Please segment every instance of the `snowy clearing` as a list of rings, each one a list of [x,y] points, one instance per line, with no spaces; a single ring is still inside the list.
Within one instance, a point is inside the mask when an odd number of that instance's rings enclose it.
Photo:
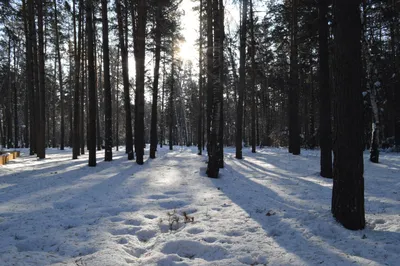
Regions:
[[[196,155],[196,149],[177,147],[171,152],[165,148],[159,149],[157,160],[148,159],[142,167],[127,159],[123,151],[114,152],[114,162],[103,162],[103,151],[97,153],[98,165],[93,168],[87,167],[87,154],[76,160],[71,160],[71,150],[47,150],[47,159],[38,160],[23,150],[20,157],[0,167],[0,265],[209,265],[398,265],[400,250],[400,155],[392,153],[381,153],[381,164],[371,164],[365,152],[365,193],[367,229],[360,231],[347,231],[333,219],[330,210],[332,181],[319,177],[319,151],[302,150],[302,156],[293,156],[284,149],[265,148],[252,155],[248,149],[244,150],[244,160],[234,160],[234,148],[226,149],[225,168],[221,170],[219,179],[210,179],[205,176],[206,157]],[[183,211],[195,220],[185,223]],[[172,221],[179,218],[178,223]]]

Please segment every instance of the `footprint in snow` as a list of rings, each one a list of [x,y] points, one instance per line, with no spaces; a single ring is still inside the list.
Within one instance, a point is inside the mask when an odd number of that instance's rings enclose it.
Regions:
[[[135,227],[131,227],[127,228],[117,229],[110,231],[111,234],[116,236],[127,235],[135,235],[137,231],[141,230],[142,228],[139,226]]]
[[[153,230],[141,230],[137,232],[136,235],[140,242],[146,242],[153,238],[156,235],[157,231]]]
[[[233,230],[229,231],[226,231],[225,234],[227,236],[235,236],[233,237],[242,236],[243,234],[243,233],[239,231]]]
[[[127,244],[129,241],[125,238],[124,237],[119,239],[118,238],[117,243],[122,245],[124,244]]]
[[[168,191],[163,193],[166,195],[175,195],[181,193],[180,191]]]
[[[151,219],[154,219],[158,217],[155,215],[149,214],[144,215],[145,218],[153,220]]]
[[[165,209],[175,209],[181,207],[182,207],[188,204],[187,202],[179,200],[172,200],[174,201],[169,201],[161,202],[160,201],[159,206]]]
[[[188,233],[193,234],[198,234],[204,232],[204,229],[200,228],[191,228],[187,230]]]
[[[134,219],[131,219],[127,220],[123,223],[126,225],[140,226],[142,222],[139,220]]]
[[[214,243],[217,239],[218,238],[212,237],[204,237],[203,240],[208,243]]]
[[[110,220],[112,222],[116,222],[114,223],[119,222],[120,222],[124,220],[123,218],[119,217],[111,217]]]
[[[165,195],[152,195],[148,197],[148,199],[152,199],[156,200],[161,199],[165,199],[169,197]]]

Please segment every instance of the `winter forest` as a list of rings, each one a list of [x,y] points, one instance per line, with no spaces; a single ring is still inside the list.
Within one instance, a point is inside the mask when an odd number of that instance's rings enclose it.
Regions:
[[[3,0],[0,4],[0,265],[366,265],[397,265],[400,246],[400,2],[395,0],[77,0]]]

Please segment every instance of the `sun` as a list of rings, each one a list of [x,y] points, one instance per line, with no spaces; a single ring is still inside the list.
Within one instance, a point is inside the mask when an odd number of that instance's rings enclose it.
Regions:
[[[198,53],[197,49],[195,45],[191,43],[186,41],[183,41],[179,43],[179,47],[178,56],[181,60],[186,61],[190,61],[194,62],[196,61],[198,57],[197,53]]]

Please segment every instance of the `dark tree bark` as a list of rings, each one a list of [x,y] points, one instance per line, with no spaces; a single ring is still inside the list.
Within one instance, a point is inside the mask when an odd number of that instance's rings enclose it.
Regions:
[[[239,78],[239,86],[237,111],[236,128],[236,159],[243,159],[242,152],[243,130],[243,109],[244,95],[246,80],[245,64],[246,58],[246,40],[247,26],[246,28],[247,12],[248,0],[243,0],[242,18],[242,22],[240,34],[240,55]]]
[[[289,99],[289,152],[295,155],[300,155],[300,140],[299,111],[299,92],[298,69],[298,46],[297,42],[298,34],[298,0],[292,0],[292,22],[291,43],[290,66],[290,76]]]
[[[136,45],[135,57],[137,74],[136,78],[137,86],[136,90],[137,104],[137,115],[135,118],[135,131],[136,153],[136,160],[137,164],[141,165],[143,164],[144,148],[145,143],[144,136],[144,105],[145,65],[145,43],[147,8],[146,0],[139,0],[138,7],[137,35],[135,39]]]
[[[202,38],[203,33],[202,26],[203,22],[202,20],[203,4],[203,0],[199,0],[200,4],[199,13],[199,111],[197,119],[197,137],[198,155],[202,155],[202,131],[203,127],[202,123],[203,115],[203,51],[202,53],[203,45],[203,36]]]
[[[222,144],[219,141],[222,101],[222,87],[220,71],[221,71],[220,50],[220,41],[221,37],[220,30],[221,26],[219,4],[219,0],[213,0],[213,9],[214,25],[213,64],[212,80],[208,81],[212,83],[212,111],[210,127],[211,127],[210,132],[208,159],[207,172],[208,177],[217,178],[219,174],[220,162],[220,149],[222,148]]]
[[[46,99],[45,88],[45,67],[44,46],[44,42],[43,23],[44,19],[43,10],[43,2],[39,0],[36,0],[37,11],[38,21],[38,60],[39,80],[39,84],[40,84],[38,92],[39,96],[39,122],[40,126],[38,134],[37,154],[40,160],[45,158],[45,131],[46,125],[45,108],[46,104],[45,99]]]
[[[207,83],[207,104],[206,108],[207,122],[207,149],[208,155],[210,150],[209,147],[211,138],[210,133],[212,116],[213,100],[213,86],[212,82],[213,78],[212,76],[213,72],[213,31],[212,33],[213,28],[212,24],[213,20],[213,16],[212,13],[213,9],[212,4],[212,0],[207,0],[206,4],[207,26]]]
[[[170,109],[169,116],[169,150],[173,150],[173,124],[174,126],[173,120],[174,110],[173,112],[174,106],[174,97],[175,91],[174,93],[175,69],[175,54],[174,49],[172,49],[172,53],[171,70],[171,76],[169,100],[169,111]],[[174,42],[175,40],[173,36],[172,41],[172,48],[174,48]]]
[[[121,51],[122,69],[123,80],[124,92],[124,102],[126,117],[126,122],[125,120],[126,128],[126,152],[128,155],[128,160],[133,160],[134,158],[133,148],[132,129],[131,102],[130,104],[129,78],[128,73],[128,50],[126,42],[125,44],[123,19],[122,14],[120,0],[116,0],[116,4],[118,24],[118,28],[119,42]]]
[[[157,144],[158,140],[157,139],[158,135],[157,124],[157,111],[158,93],[159,75],[161,55],[161,30],[162,8],[162,2],[158,0],[156,13],[155,44],[155,62],[154,73],[152,103],[151,123],[150,140],[150,158],[155,158],[157,148]]]
[[[225,38],[224,19],[225,18],[223,0],[219,0],[218,4],[219,12],[218,16],[215,17],[218,19],[219,27],[219,35],[220,35],[218,47],[219,51],[219,75],[218,77],[220,81],[220,89],[219,93],[220,103],[220,111],[219,109],[220,114],[218,138],[218,164],[219,168],[224,168],[224,59],[224,42]]]
[[[17,67],[18,63],[17,60],[16,49],[17,43],[14,42],[13,51],[14,58],[13,67],[13,99],[14,127],[14,148],[19,148],[19,128],[18,109],[17,96],[18,92],[17,83]]]
[[[255,48],[254,27],[254,21],[253,4],[253,0],[250,0],[250,22],[251,48],[251,102],[251,139],[252,153],[256,153],[256,98],[255,100],[256,94],[255,81],[256,77],[255,52]]]
[[[163,74],[162,87],[161,106],[160,133],[160,148],[162,148],[165,141],[165,99],[165,86],[166,72],[165,53],[164,51]]]
[[[334,153],[332,209],[333,216],[346,228],[353,230],[363,229],[365,225],[364,194],[364,183],[363,172],[364,168],[363,159],[363,102],[361,84],[361,25],[359,3],[355,1],[340,0],[336,0],[334,6],[334,15],[336,24],[334,32],[335,40],[334,54],[335,56],[334,78],[335,76],[334,97]]]
[[[320,150],[320,176],[328,178],[332,178],[332,143],[331,120],[331,93],[329,77],[329,62],[328,39],[328,19],[327,21],[328,4],[328,0],[319,0],[319,68],[320,106],[320,118],[319,122],[320,126],[319,134]]]
[[[96,119],[97,117],[96,112],[97,108],[96,89],[95,69],[94,46],[94,41],[93,18],[93,4],[92,0],[86,0],[86,17],[87,37],[88,77],[88,94],[89,98],[88,115],[89,121],[88,125],[89,133],[87,137],[88,141],[89,158],[88,165],[91,166],[96,166]]]
[[[73,123],[74,121],[73,146],[73,159],[77,159],[80,154],[80,119],[81,121],[80,112],[80,93],[81,95],[80,88],[80,71],[81,43],[82,31],[81,27],[82,7],[82,0],[79,0],[78,28],[78,37],[76,31],[76,21],[75,14],[76,16],[75,7],[75,1],[73,1],[73,8],[74,40],[75,74],[75,79],[74,83],[75,87],[74,96],[74,118]]]
[[[60,90],[60,120],[61,118],[60,125],[60,150],[64,150],[65,140],[65,128],[64,101],[64,93],[62,75],[62,68],[60,51],[59,30],[58,22],[57,5],[57,1],[55,0],[53,2],[54,6],[55,18],[55,26],[56,42],[56,46],[58,65],[58,75]]]
[[[85,118],[85,106],[87,111],[88,104],[87,99],[88,101],[88,94],[87,96],[88,90],[86,89],[87,77],[87,49],[85,49],[87,43],[87,28],[83,20],[84,14],[82,10],[82,33],[84,32],[86,33],[82,37],[81,47],[82,55],[81,61],[80,61],[82,69],[82,74],[80,86],[80,126],[79,124],[80,132],[80,152],[82,155],[85,154],[85,128],[84,124]],[[86,127],[86,141],[88,141],[89,131],[89,127]],[[88,120],[89,118],[86,114],[86,123],[88,126],[89,122]],[[85,7],[82,4],[82,9]],[[84,100],[86,95],[86,101]]]
[[[109,35],[108,24],[108,19],[107,0],[102,0],[102,8],[103,42],[103,56],[104,78],[104,111],[105,123],[104,127],[105,131],[104,133],[105,139],[105,161],[112,161],[112,106],[111,95],[110,72],[109,45],[109,40],[108,33]]]
[[[30,10],[32,2],[28,4],[23,0],[22,4],[24,19],[25,42],[26,64],[26,81],[25,79],[26,85],[26,97],[27,97],[26,101],[27,105],[25,107],[27,108],[29,115],[27,115],[24,129],[26,134],[25,141],[25,147],[29,144],[29,156],[34,154],[33,140],[35,139],[33,135],[34,133],[33,125],[34,123],[34,103],[33,99],[34,87],[33,75],[32,70],[33,70],[32,65],[32,54],[31,31]],[[27,136],[29,131],[29,137]],[[0,130],[1,132],[1,125]]]

